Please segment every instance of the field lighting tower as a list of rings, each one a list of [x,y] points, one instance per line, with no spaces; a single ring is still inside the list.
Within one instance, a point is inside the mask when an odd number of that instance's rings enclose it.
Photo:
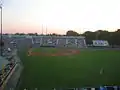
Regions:
[[[2,55],[2,49],[4,41],[3,43],[3,39],[2,35],[3,37],[2,32],[2,4],[0,4],[0,9],[1,13],[0,11],[1,17],[1,22],[0,20],[1,30],[1,38],[0,42],[1,40],[0,45],[1,43],[0,47],[1,45],[1,57]]]

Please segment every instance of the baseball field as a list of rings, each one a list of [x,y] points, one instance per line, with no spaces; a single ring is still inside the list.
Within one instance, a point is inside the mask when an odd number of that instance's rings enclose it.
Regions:
[[[23,90],[23,88],[27,88],[31,90],[30,88],[58,88],[63,87],[61,88],[80,87],[94,87],[102,85],[119,85],[120,83],[120,51],[118,50],[91,50],[75,49],[47,48],[31,48],[33,49],[26,50],[22,50],[20,53],[20,57],[23,63],[24,67],[24,69],[22,75],[22,79],[20,85],[20,90]]]

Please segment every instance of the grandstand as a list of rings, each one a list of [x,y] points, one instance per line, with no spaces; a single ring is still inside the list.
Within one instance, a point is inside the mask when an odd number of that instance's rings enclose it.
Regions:
[[[0,56],[0,90],[10,90],[11,88],[15,88],[17,84],[18,80],[19,79],[22,68],[20,62],[20,61],[17,55],[16,43],[16,41],[14,45],[14,43],[9,43],[13,40],[14,40],[16,39],[5,37],[4,36],[5,47],[4,45],[3,49],[4,47],[3,56]]]
[[[38,44],[38,46],[49,46],[60,47],[64,47],[79,48],[86,48],[86,46],[85,37],[79,36],[33,36],[32,39],[32,44]]]
[[[18,47],[19,48],[27,46],[32,45],[35,47],[46,46],[61,47],[65,47],[76,48],[86,48],[87,46],[86,47],[85,37],[81,36],[28,36],[30,35],[23,36],[25,35],[21,36],[15,35],[9,37],[9,34],[8,36],[6,35],[7,36],[4,35],[5,46],[6,48],[11,47],[9,48],[14,48],[14,44],[12,43],[16,43],[16,44]]]
[[[0,87],[2,85],[4,78],[7,74],[5,73],[4,75],[4,72],[3,72],[5,68],[7,68],[8,63],[9,65],[9,61],[4,58],[0,56]]]
[[[6,84],[6,80],[11,72],[12,68],[13,69],[15,64],[15,60],[12,59],[12,55],[11,57],[6,56],[8,57],[4,58],[6,57],[1,57],[0,55],[0,87],[3,88],[5,86],[3,86],[5,82]]]

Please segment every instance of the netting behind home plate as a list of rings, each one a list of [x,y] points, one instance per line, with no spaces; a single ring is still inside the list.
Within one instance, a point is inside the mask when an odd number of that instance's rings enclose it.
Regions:
[[[17,54],[17,50],[14,50],[13,55],[12,53],[13,57],[13,58],[16,62],[13,68],[8,76],[5,81],[3,85],[4,89],[2,90],[16,90],[17,85],[20,79],[20,76],[23,69],[23,66],[20,59]]]

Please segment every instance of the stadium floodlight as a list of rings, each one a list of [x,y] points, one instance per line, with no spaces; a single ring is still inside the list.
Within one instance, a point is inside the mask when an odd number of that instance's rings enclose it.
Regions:
[[[0,4],[1,16],[1,22],[0,20],[1,26],[1,45],[2,43],[2,4]],[[1,46],[1,57],[2,55],[2,44]]]

